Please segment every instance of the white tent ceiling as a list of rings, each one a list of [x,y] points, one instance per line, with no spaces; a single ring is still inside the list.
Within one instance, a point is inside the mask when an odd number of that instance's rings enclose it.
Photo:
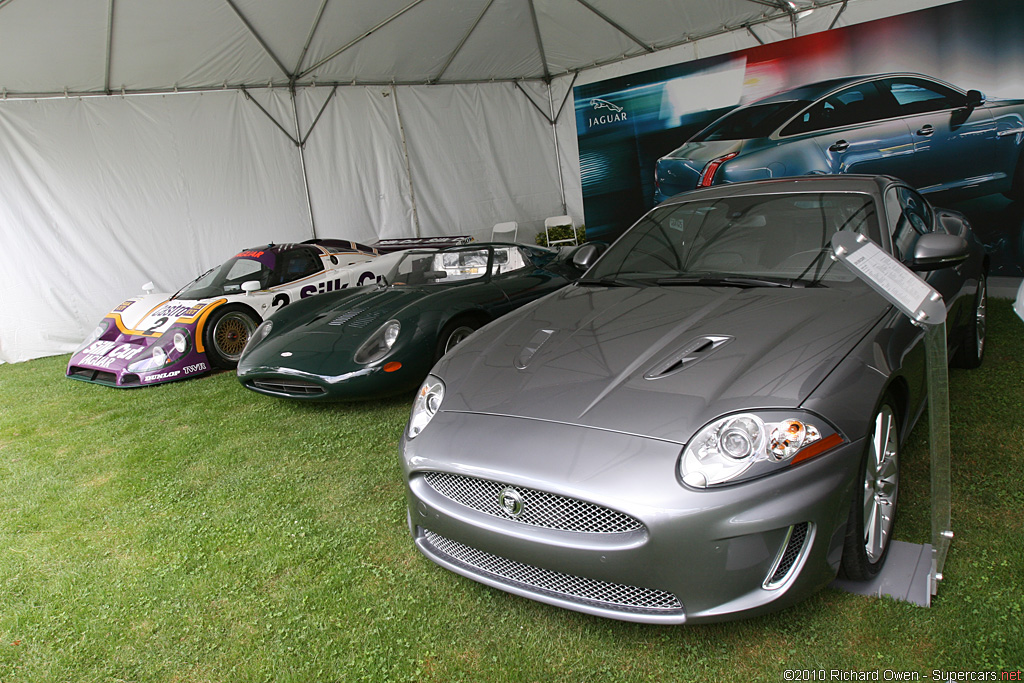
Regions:
[[[0,0],[0,98],[155,92],[317,84],[419,84],[543,80],[724,35],[740,33],[746,43],[772,41],[936,4],[941,0],[230,0]]]

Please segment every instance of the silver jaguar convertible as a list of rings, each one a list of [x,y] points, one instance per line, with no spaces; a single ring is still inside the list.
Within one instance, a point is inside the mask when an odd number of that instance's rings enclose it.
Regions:
[[[751,616],[790,605],[830,582],[838,574],[860,581],[879,573],[892,540],[900,487],[901,444],[922,412],[926,391],[923,332],[831,256],[829,244],[837,230],[863,234],[927,279],[945,298],[950,358],[961,366],[978,366],[985,348],[986,258],[962,215],[934,207],[898,179],[876,176],[824,176],[723,185],[681,195],[651,210],[599,258],[585,248],[576,253],[577,265],[589,267],[583,279],[478,331],[438,362],[417,395],[400,448],[408,487],[408,521],[417,549],[443,567],[490,586],[561,607],[617,619],[656,623],[691,623]]]

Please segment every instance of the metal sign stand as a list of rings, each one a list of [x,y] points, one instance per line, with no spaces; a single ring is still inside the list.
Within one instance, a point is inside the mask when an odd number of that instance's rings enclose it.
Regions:
[[[936,594],[953,533],[951,529],[951,494],[948,377],[946,337],[946,310],[941,295],[916,274],[863,235],[850,232],[837,232],[832,239],[833,256],[911,319],[914,324],[925,329],[925,341],[931,466],[931,544],[911,544],[892,541],[887,561],[880,574],[868,582],[835,581],[833,586],[849,592],[868,595],[884,595],[930,607],[931,596]]]

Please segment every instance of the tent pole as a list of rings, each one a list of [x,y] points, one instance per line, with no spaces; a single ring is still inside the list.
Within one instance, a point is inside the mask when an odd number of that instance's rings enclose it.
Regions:
[[[549,82],[547,86],[551,126],[555,155],[561,201],[563,214],[567,214],[567,206],[564,182],[562,169],[557,126],[557,120],[561,111],[555,114],[552,93],[552,84]]]
[[[401,116],[399,106],[396,87],[393,83],[391,87],[394,103],[396,116],[400,131],[405,163],[407,178],[409,184],[414,226],[414,237],[422,237],[416,202],[415,191],[411,171],[411,167],[404,127]]]
[[[312,205],[306,165],[304,154],[305,140],[302,138],[299,125],[296,89],[293,87],[289,89],[292,103],[295,128],[295,138],[296,144],[299,154],[300,165],[304,190],[305,194],[312,238],[316,240],[317,234],[315,220]]]

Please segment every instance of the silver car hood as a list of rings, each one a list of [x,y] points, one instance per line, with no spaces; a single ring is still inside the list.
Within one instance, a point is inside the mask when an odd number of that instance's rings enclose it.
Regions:
[[[726,413],[755,408],[796,408],[820,384],[889,308],[883,299],[858,283],[825,288],[617,287],[570,286],[480,331],[447,356],[434,369],[448,385],[442,410],[475,412],[560,422],[684,443],[709,420]]]

